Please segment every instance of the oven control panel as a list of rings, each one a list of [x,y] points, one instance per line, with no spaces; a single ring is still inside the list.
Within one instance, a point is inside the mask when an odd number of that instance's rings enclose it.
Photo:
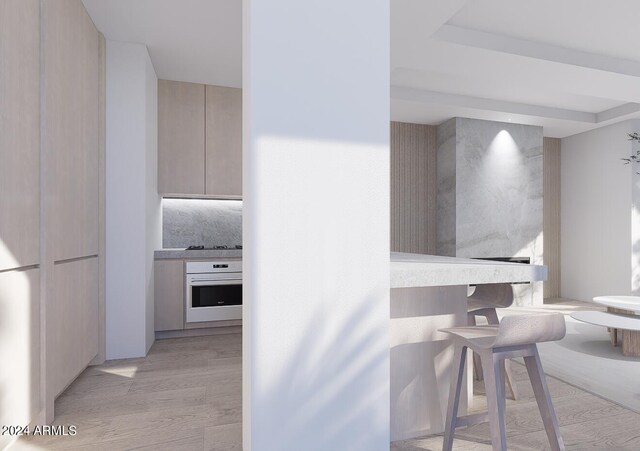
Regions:
[[[209,262],[201,261],[186,261],[186,274],[200,274],[226,272],[242,272],[242,261],[207,261]]]

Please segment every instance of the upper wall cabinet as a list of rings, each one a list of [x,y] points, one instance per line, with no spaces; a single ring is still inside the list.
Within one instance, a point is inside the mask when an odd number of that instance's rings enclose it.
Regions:
[[[99,202],[100,102],[100,35],[80,1],[47,1],[42,3],[44,60],[44,148],[46,155],[46,213],[50,226],[47,231],[51,245],[50,255],[54,261],[64,260],[98,254],[99,230]]]
[[[39,110],[40,42],[39,25],[39,0],[2,0],[0,4],[0,271],[39,263],[39,217],[40,168],[39,159],[40,123]]]
[[[162,194],[205,195],[205,86],[201,84],[188,83],[163,80],[158,80],[158,191]]]
[[[240,198],[242,193],[242,89],[230,88],[164,80],[158,80],[158,192],[163,195],[204,196],[218,198]]]
[[[242,193],[242,90],[238,88],[233,88],[214,86],[206,86],[206,194],[223,197],[241,197]]]

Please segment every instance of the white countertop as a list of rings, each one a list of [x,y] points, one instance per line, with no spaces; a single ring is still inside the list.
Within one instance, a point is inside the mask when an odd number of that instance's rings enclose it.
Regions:
[[[541,281],[547,279],[547,267],[542,265],[536,265],[490,261],[418,254],[391,252],[391,288],[423,287],[516,282]]]

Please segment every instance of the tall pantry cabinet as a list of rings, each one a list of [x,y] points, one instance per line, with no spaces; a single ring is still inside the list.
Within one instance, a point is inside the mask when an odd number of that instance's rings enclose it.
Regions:
[[[27,424],[41,411],[41,360],[38,351],[41,342],[40,305],[40,183],[40,121],[39,0],[0,0],[0,425]],[[8,436],[0,435],[0,449],[4,449],[11,440]]]
[[[0,316],[2,324],[0,328],[0,423],[18,425],[49,423],[53,418],[54,400],[88,364],[101,362],[104,357],[104,38],[95,27],[80,0],[0,0]],[[9,444],[9,437],[0,437],[0,449]]]

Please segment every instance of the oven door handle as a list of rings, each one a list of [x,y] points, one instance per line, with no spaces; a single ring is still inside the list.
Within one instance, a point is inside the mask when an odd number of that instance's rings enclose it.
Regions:
[[[199,279],[195,280],[189,282],[189,286],[202,286],[223,285],[242,285],[242,279],[211,279],[209,280]]]

